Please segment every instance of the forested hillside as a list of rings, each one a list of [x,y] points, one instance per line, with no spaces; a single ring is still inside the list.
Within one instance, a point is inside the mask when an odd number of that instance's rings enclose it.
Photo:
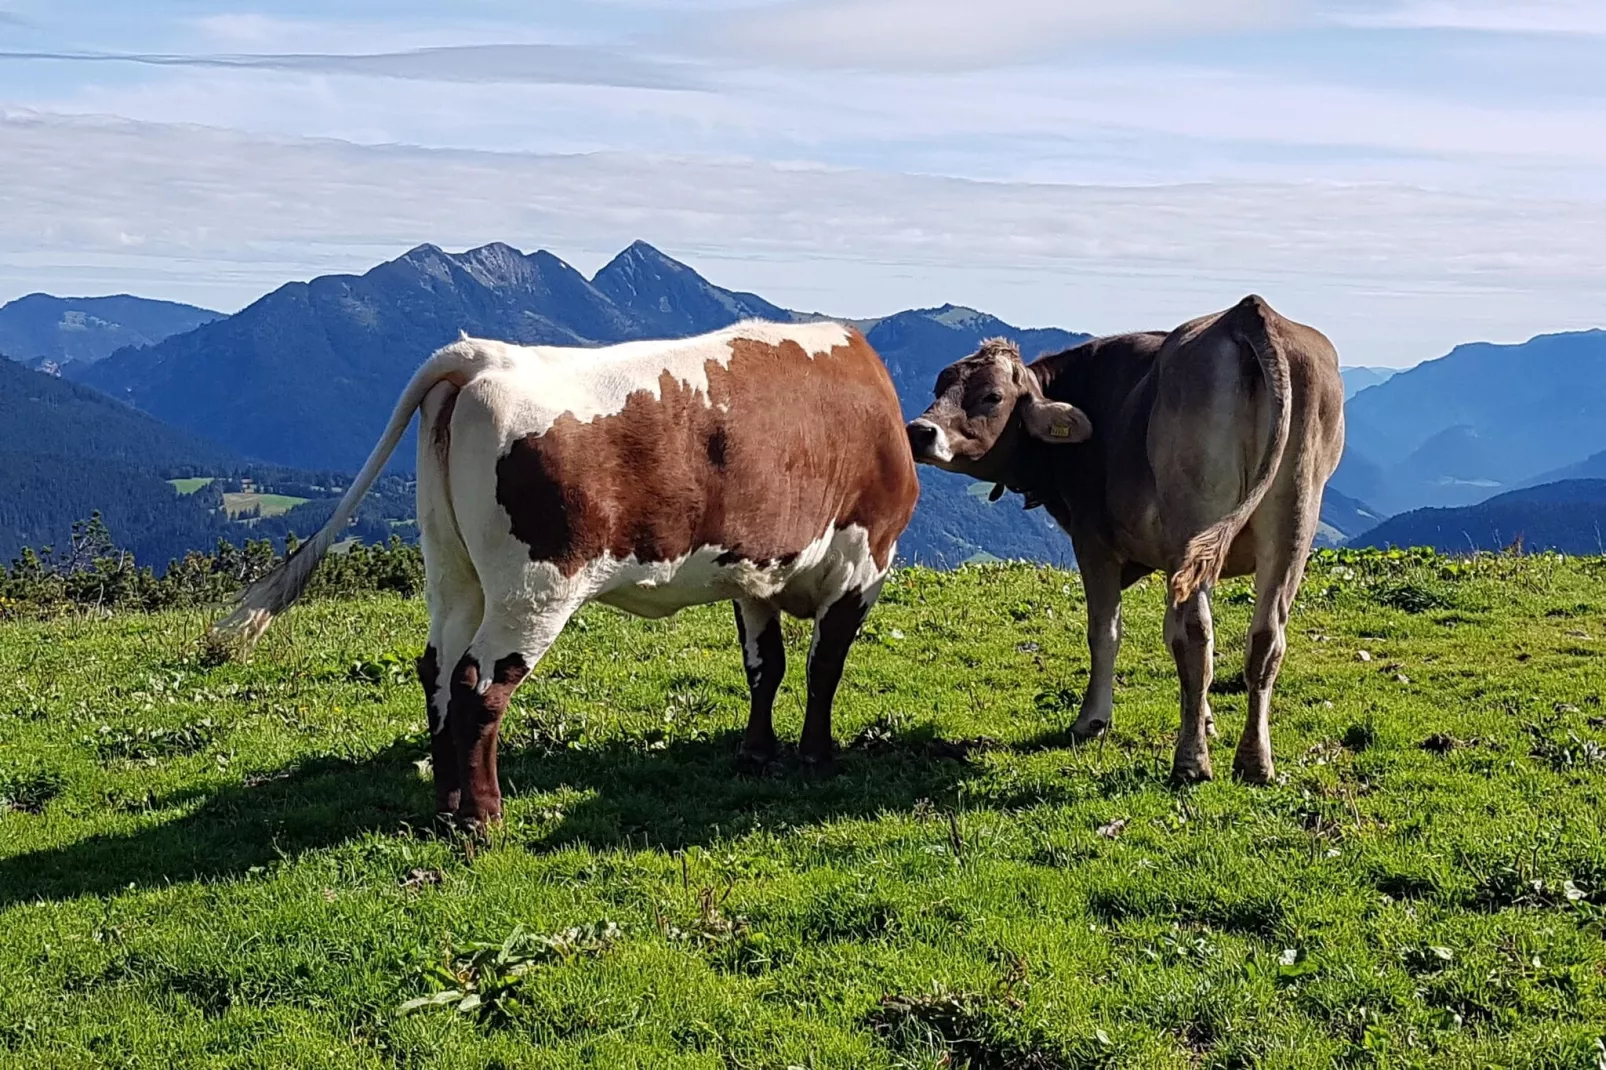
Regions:
[[[88,388],[0,359],[0,560],[8,560],[24,546],[65,546],[73,524],[98,510],[124,546],[149,563],[160,563],[189,549],[210,547],[227,529],[227,519],[213,516],[203,500],[182,499],[165,479],[195,471],[217,471],[239,464],[224,449],[174,428]]]

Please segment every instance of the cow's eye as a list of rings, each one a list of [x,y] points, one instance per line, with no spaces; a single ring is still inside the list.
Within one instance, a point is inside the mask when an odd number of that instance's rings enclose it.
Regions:
[[[995,406],[1002,403],[1003,398],[999,392],[994,391],[987,394],[981,399],[983,404],[989,406]]]

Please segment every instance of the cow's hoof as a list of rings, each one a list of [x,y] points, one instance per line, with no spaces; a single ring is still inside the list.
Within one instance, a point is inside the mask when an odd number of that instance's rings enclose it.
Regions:
[[[1093,718],[1085,721],[1079,719],[1071,728],[1071,736],[1080,743],[1100,737],[1107,729],[1109,722],[1099,718]]]
[[[1176,784],[1187,784],[1205,782],[1213,779],[1213,770],[1208,756],[1200,756],[1190,760],[1176,759],[1171,770],[1171,781]]]
[[[778,755],[777,748],[773,745],[766,747],[750,747],[744,744],[738,751],[736,757],[736,767],[739,773],[747,775],[762,775],[773,766]]]
[[[818,776],[827,776],[835,773],[837,762],[834,747],[824,748],[801,748],[798,754],[799,767],[805,775]]]
[[[1236,779],[1252,785],[1266,785],[1273,781],[1275,773],[1273,764],[1269,756],[1239,752],[1234,758],[1233,773]]]
[[[454,823],[460,831],[472,837],[482,839],[486,837],[492,827],[501,823],[503,814],[499,805],[494,808],[461,808],[454,814]]]

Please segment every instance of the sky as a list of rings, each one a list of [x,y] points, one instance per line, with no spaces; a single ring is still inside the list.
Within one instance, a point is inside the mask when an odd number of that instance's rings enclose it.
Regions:
[[[1606,3],[1601,0],[768,0],[594,0],[533,4],[502,0],[269,0],[240,4],[191,0],[0,0],[0,302],[36,290],[67,294],[130,292],[233,311],[288,280],[363,270],[427,241],[455,251],[494,241],[552,252],[589,274],[634,239],[645,239],[720,283],[799,309],[857,318],[950,302],[981,308],[1017,324],[1102,332],[1170,327],[1254,293],[1330,335],[1346,365],[1409,365],[1471,340],[1518,341],[1539,333],[1606,325]]]

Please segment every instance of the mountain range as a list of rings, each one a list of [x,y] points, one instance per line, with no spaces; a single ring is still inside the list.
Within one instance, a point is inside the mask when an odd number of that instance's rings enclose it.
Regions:
[[[94,365],[68,367],[66,374],[241,456],[300,468],[353,470],[363,462],[402,387],[420,361],[461,331],[525,343],[592,345],[713,330],[745,318],[796,320],[820,317],[781,308],[751,294],[721,288],[643,242],[636,242],[589,279],[549,252],[525,253],[497,243],[454,255],[424,244],[361,275],[337,275],[284,285],[241,311],[149,346],[125,349]],[[1069,563],[1069,544],[1045,517],[971,495],[968,481],[933,471],[923,473],[927,505],[904,541],[905,553],[933,563],[957,563],[979,553]],[[1055,329],[1023,330],[975,310],[950,305],[858,322],[886,361],[907,408],[921,408],[939,369],[995,334],[1015,338],[1031,356],[1073,345],[1089,336]],[[403,471],[413,463],[411,446],[404,444],[392,465]]]
[[[1398,369],[1390,368],[1357,366],[1341,368],[1341,373],[1346,400],[1365,389],[1382,384],[1398,373]]]
[[[143,319],[118,298],[121,320],[110,318],[113,305],[96,306],[107,324],[146,325],[140,341],[98,360],[82,355],[59,363],[62,374],[150,414],[195,445],[187,456],[236,465],[264,462],[305,470],[352,471],[363,461],[403,384],[428,353],[463,332],[520,342],[586,346],[712,331],[743,318],[809,321],[820,314],[786,309],[754,294],[722,288],[644,242],[635,242],[589,278],[546,250],[527,254],[499,242],[453,255],[427,243],[359,275],[332,275],[284,285],[235,314],[223,317],[185,306],[161,305]],[[1365,367],[1346,368],[1348,448],[1324,503],[1320,540],[1335,544],[1377,527],[1388,516],[1424,507],[1457,506],[1539,482],[1606,474],[1606,331],[1538,337],[1524,346],[1467,345],[1407,372]],[[1013,497],[989,504],[984,486],[924,468],[922,504],[900,548],[912,559],[946,565],[985,555],[1070,563],[1068,541],[1040,511],[1025,513]],[[950,304],[855,322],[883,357],[909,415],[924,407],[937,371],[993,335],[1015,338],[1028,358],[1077,344],[1090,336],[1055,328],[1021,329],[978,310]],[[5,307],[37,310],[62,309],[30,296]],[[161,337],[158,321],[182,327],[180,313],[200,321]],[[392,469],[402,474],[411,466],[411,448],[401,448]]]
[[[124,295],[81,298],[64,298],[36,292],[0,306],[0,352],[20,362],[53,368],[93,363],[124,347],[149,345],[222,317],[220,313],[188,305]]]
[[[1541,335],[1519,346],[1476,343],[1459,346],[1442,358],[1428,361],[1355,394],[1346,405],[1347,452],[1332,486],[1392,514],[1424,507],[1453,507],[1476,503],[1501,492],[1556,477],[1589,456],[1606,450],[1606,330]]]
[[[235,314],[146,347],[121,350],[96,365],[68,369],[66,373],[171,423],[212,439],[238,454],[307,468],[359,468],[395,398],[418,365],[436,348],[458,337],[459,332],[529,344],[598,345],[671,333],[695,333],[751,316],[790,319],[791,315],[753,296],[686,284],[686,269],[639,242],[610,262],[591,280],[545,250],[526,255],[504,244],[492,244],[454,255],[424,244],[361,275],[333,275],[284,285]],[[398,450],[398,465],[411,465],[410,449]]]

